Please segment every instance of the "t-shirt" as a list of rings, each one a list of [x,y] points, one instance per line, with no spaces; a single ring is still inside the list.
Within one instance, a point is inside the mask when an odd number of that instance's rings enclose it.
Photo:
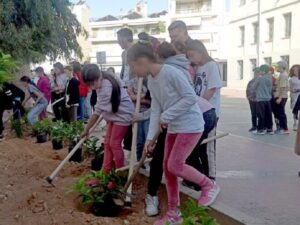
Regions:
[[[196,94],[199,96],[203,96],[206,90],[216,88],[216,91],[212,97],[209,101],[214,107],[216,110],[217,117],[219,117],[220,113],[220,103],[221,95],[220,90],[222,87],[222,82],[218,65],[215,61],[211,61],[202,66],[198,66],[196,69],[195,83],[194,85]]]
[[[31,97],[36,101],[37,100],[37,96],[33,93],[39,93],[42,97],[39,102],[46,102],[48,103],[43,94],[37,87],[31,84],[29,84],[28,87],[28,91]]]
[[[276,92],[275,90],[274,96],[275,98],[279,97],[280,91],[281,88],[285,88],[284,92],[282,96],[282,98],[288,98],[288,93],[289,79],[287,73],[281,73],[275,83],[276,88]]]

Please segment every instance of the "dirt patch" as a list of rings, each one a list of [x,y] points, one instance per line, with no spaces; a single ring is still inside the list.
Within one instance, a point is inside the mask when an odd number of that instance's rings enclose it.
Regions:
[[[118,218],[98,218],[85,212],[84,208],[80,208],[80,205],[74,194],[66,194],[73,183],[90,170],[90,160],[86,160],[80,164],[76,164],[68,163],[55,180],[56,188],[49,186],[45,179],[66,155],[68,150],[57,151],[53,151],[50,142],[40,145],[35,143],[34,139],[11,139],[0,142],[0,183],[1,187],[0,194],[0,225],[26,225],[39,224],[46,225],[89,224],[94,225],[99,224],[103,225],[122,224],[130,225],[153,224],[155,218],[149,218],[144,215],[144,198],[147,186],[145,178],[139,177],[134,184],[133,212],[129,214],[124,212],[125,215]],[[163,194],[163,201],[166,200]]]

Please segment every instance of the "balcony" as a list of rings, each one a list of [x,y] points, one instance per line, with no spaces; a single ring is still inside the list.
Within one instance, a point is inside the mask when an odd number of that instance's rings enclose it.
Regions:
[[[211,0],[200,0],[196,1],[176,1],[176,14],[195,14],[211,12],[212,10],[212,4]]]

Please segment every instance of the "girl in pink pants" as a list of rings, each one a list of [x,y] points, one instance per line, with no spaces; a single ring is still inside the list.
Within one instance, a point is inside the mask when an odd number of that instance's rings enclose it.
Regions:
[[[168,128],[165,146],[164,167],[168,200],[168,210],[166,215],[153,224],[160,225],[168,224],[173,225],[182,223],[182,219],[178,207],[180,205],[179,198],[179,179],[182,178],[197,184],[201,187],[202,191],[198,201],[199,205],[209,205],[213,203],[221,189],[215,183],[192,167],[187,165],[185,161],[191,153],[199,140],[204,129],[204,123],[202,113],[197,103],[197,97],[184,72],[170,65],[165,64],[163,65],[157,63],[151,44],[144,43],[137,43],[128,50],[127,57],[134,74],[140,77],[144,77],[148,75],[148,87],[152,96],[150,123],[147,140],[145,147],[145,152],[150,153],[154,150],[150,143],[153,138],[159,129],[164,128]]]
[[[124,166],[124,153],[121,145],[124,138],[131,123],[134,110],[134,106],[131,100],[123,86],[120,80],[110,75],[100,71],[97,65],[93,64],[89,64],[84,66],[82,76],[83,82],[91,89],[97,91],[97,102],[95,106],[95,111],[89,120],[82,135],[83,137],[87,135],[90,129],[96,122],[99,116],[102,114],[107,123],[107,131],[104,142],[105,149],[104,150],[104,160],[102,168],[108,174],[112,168],[119,168]]]

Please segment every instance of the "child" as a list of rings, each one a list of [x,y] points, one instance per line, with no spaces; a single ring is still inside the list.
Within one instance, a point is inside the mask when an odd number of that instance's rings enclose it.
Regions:
[[[289,83],[287,74],[288,66],[287,62],[283,61],[279,61],[277,64],[278,67],[277,70],[280,74],[277,80],[276,81],[276,90],[274,94],[275,103],[274,106],[275,114],[276,114],[279,121],[279,124],[280,128],[276,133],[276,134],[285,135],[289,134],[289,132],[287,124],[287,117],[285,111],[285,106],[287,101],[288,95],[288,87]]]
[[[160,128],[168,128],[165,146],[164,166],[163,164],[166,180],[166,184],[168,199],[168,210],[167,215],[153,223],[156,225],[171,224],[178,224],[182,222],[182,218],[178,209],[179,203],[179,178],[183,178],[198,184],[203,190],[198,201],[199,205],[209,205],[214,202],[220,190],[216,184],[208,178],[193,168],[185,164],[185,161],[194,148],[201,136],[204,128],[204,123],[201,111],[197,105],[197,98],[184,73],[174,67],[157,63],[152,46],[149,44],[137,43],[128,50],[128,60],[133,71],[138,77],[146,77],[149,73],[148,82],[148,87],[152,96],[150,124],[145,150],[148,153],[152,153],[153,149],[150,145],[151,141]]]
[[[80,95],[79,91],[80,81],[75,78],[73,74],[73,70],[71,66],[66,66],[64,70],[64,71],[68,78],[69,79],[66,85],[65,96],[65,101],[66,107],[68,111],[69,117],[68,122],[72,122],[77,120],[77,113],[79,105],[80,99]]]
[[[23,101],[22,105],[24,106],[29,99],[32,98],[34,99],[35,103],[33,108],[29,111],[28,116],[28,121],[30,125],[34,125],[34,123],[38,120],[38,116],[39,116],[41,112],[47,108],[48,102],[44,96],[43,94],[31,80],[28,76],[22,76],[20,80],[22,84],[28,91],[30,95],[28,98]]]
[[[261,67],[260,65],[260,70],[261,76],[257,77],[253,86],[253,89],[256,94],[256,106],[258,119],[258,123],[257,130],[254,134],[263,135],[265,134],[265,129],[267,129],[267,133],[269,134],[273,134],[272,110],[271,106],[272,92],[272,78],[269,74],[269,66],[267,65],[262,65]]]
[[[299,98],[300,94],[300,75],[299,73],[300,69],[300,65],[293,65],[291,69],[290,70],[290,78],[289,83],[290,89],[291,107],[291,108],[293,112],[293,117],[294,121],[293,128],[294,131],[297,131],[298,119],[298,114],[299,108],[297,102]]]
[[[87,136],[90,129],[96,122],[99,116],[102,114],[107,123],[107,129],[104,143],[105,145],[104,156],[104,160],[102,168],[104,172],[109,173],[114,168],[120,168],[124,166],[124,153],[121,144],[124,137],[132,120],[132,115],[134,111],[134,107],[132,102],[126,91],[121,84],[121,81],[106,73],[100,71],[97,65],[93,64],[84,65],[83,72],[83,80],[90,89],[97,91],[98,100],[96,105],[94,114],[90,118],[82,136]]]
[[[252,132],[257,130],[257,119],[256,102],[256,97],[255,92],[253,88],[255,81],[260,74],[260,72],[259,68],[255,68],[254,71],[253,69],[254,75],[253,79],[250,80],[247,86],[246,93],[247,98],[249,103],[251,114],[252,127],[249,130],[249,132]]]
[[[220,115],[220,107],[222,82],[219,67],[218,65],[209,55],[206,48],[203,43],[197,40],[192,40],[187,43],[186,47],[187,55],[190,60],[196,67],[196,74],[194,84],[195,90],[197,95],[202,97],[211,103],[216,111],[217,117],[217,121]],[[216,177],[216,141],[207,144],[207,149],[209,164],[209,170],[210,178],[214,180]],[[208,137],[216,136],[216,132],[217,122],[215,128],[209,133]]]
[[[146,140],[149,127],[149,120],[151,119],[143,119],[145,120],[140,120],[138,123],[137,146],[136,151],[138,162],[142,158],[144,145]],[[138,78],[136,77],[128,81],[127,90],[128,93],[131,99],[135,104],[137,100]],[[148,91],[148,90],[144,82],[142,86],[141,96],[140,109],[140,113],[142,113],[146,111],[150,108],[150,99],[145,97]]]

